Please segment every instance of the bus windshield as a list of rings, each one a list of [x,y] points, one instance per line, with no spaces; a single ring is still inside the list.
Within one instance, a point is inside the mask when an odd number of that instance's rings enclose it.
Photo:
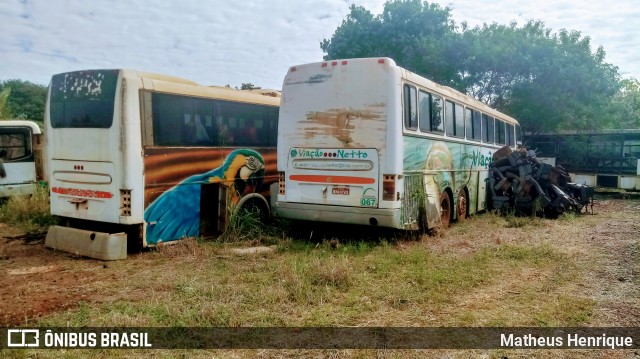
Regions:
[[[53,128],[110,128],[113,120],[115,95],[119,70],[91,70],[66,73],[53,76],[51,84],[50,119]]]

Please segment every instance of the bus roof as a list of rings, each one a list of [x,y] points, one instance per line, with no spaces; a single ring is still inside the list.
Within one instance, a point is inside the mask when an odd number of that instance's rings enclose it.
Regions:
[[[486,104],[471,97],[459,91],[447,86],[441,85],[421,76],[403,68],[401,68],[403,72],[403,77],[407,80],[416,84],[422,86],[431,91],[439,94],[467,105],[469,105],[478,110],[512,124],[517,125],[518,121],[514,118],[508,115],[498,111],[490,107]]]
[[[342,65],[351,66],[363,63],[378,63],[384,66],[400,70],[401,77],[407,81],[420,86],[425,89],[461,103],[465,104],[492,116],[511,124],[517,125],[518,121],[512,117],[498,111],[490,107],[484,103],[473,98],[454,89],[434,82],[417,74],[398,66],[392,58],[385,57],[367,58],[338,59],[292,66],[289,71],[295,71],[309,67],[312,68],[319,66],[321,67]]]
[[[254,91],[237,90],[229,87],[213,86],[206,86],[190,80],[174,76],[128,69],[88,69],[67,72],[69,73],[89,71],[93,72],[108,71],[119,71],[122,77],[142,79],[144,88],[148,90],[152,90],[160,92],[175,93],[205,98],[217,98],[225,100],[275,106],[279,106],[280,102],[279,96],[279,92],[274,90],[258,89]]]
[[[41,132],[40,128],[35,122],[24,120],[0,120],[0,127],[27,127],[31,128],[33,134],[41,134]]]
[[[146,79],[151,80],[151,84],[147,83],[144,84],[145,89],[169,93],[177,93],[205,98],[215,98],[225,100],[266,105],[275,106],[279,106],[280,102],[279,94],[272,90],[262,90],[256,91],[238,90],[230,87],[216,86],[204,86],[192,81],[176,77],[144,72],[137,72],[136,76],[142,79]]]

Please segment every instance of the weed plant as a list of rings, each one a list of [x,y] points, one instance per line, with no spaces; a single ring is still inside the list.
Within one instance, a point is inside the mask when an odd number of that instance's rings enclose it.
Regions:
[[[0,222],[7,223],[13,225],[27,232],[45,232],[49,226],[56,224],[57,219],[50,214],[50,205],[48,188],[38,186],[33,194],[29,196],[15,196],[11,197],[0,206]]]
[[[242,208],[237,212],[230,216],[225,232],[218,238],[219,241],[226,242],[254,242],[254,244],[264,244],[268,245],[277,243],[282,236],[288,226],[288,221],[280,219],[268,219],[258,208],[252,207]],[[233,213],[233,209],[228,212]]]

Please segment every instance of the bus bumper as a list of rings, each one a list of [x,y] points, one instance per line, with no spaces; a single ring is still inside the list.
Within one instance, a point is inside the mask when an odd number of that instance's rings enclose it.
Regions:
[[[349,207],[333,206],[299,203],[290,203],[277,201],[275,204],[275,215],[278,217],[297,220],[328,222],[386,227],[391,228],[403,229],[400,209],[388,209],[357,207]]]
[[[115,260],[126,259],[127,255],[127,237],[126,233],[118,233],[112,234],[78,229],[69,227],[57,226],[51,226],[48,231],[45,241],[45,246],[53,249],[93,258],[104,260]]]

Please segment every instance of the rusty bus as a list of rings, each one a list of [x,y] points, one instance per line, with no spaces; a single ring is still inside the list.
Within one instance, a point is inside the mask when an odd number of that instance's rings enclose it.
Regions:
[[[87,70],[54,75],[50,83],[45,115],[47,167],[50,181],[51,213],[61,218],[64,225],[51,227],[45,242],[48,246],[104,259],[116,259],[126,256],[125,244],[151,246],[184,238],[218,233],[224,230],[230,213],[246,206],[252,206],[269,213],[268,185],[276,181],[276,145],[279,93],[274,91],[264,94],[221,87],[202,86],[190,81],[169,76],[126,70]]]
[[[294,66],[289,69],[283,84],[278,140],[278,166],[279,184],[272,187],[272,198],[277,216],[294,219],[357,224],[405,229],[432,228],[463,220],[469,215],[487,208],[487,191],[488,167],[494,153],[505,145],[515,149],[519,124],[516,120],[450,88],[435,83],[400,67],[390,58],[369,58],[336,60]]]

